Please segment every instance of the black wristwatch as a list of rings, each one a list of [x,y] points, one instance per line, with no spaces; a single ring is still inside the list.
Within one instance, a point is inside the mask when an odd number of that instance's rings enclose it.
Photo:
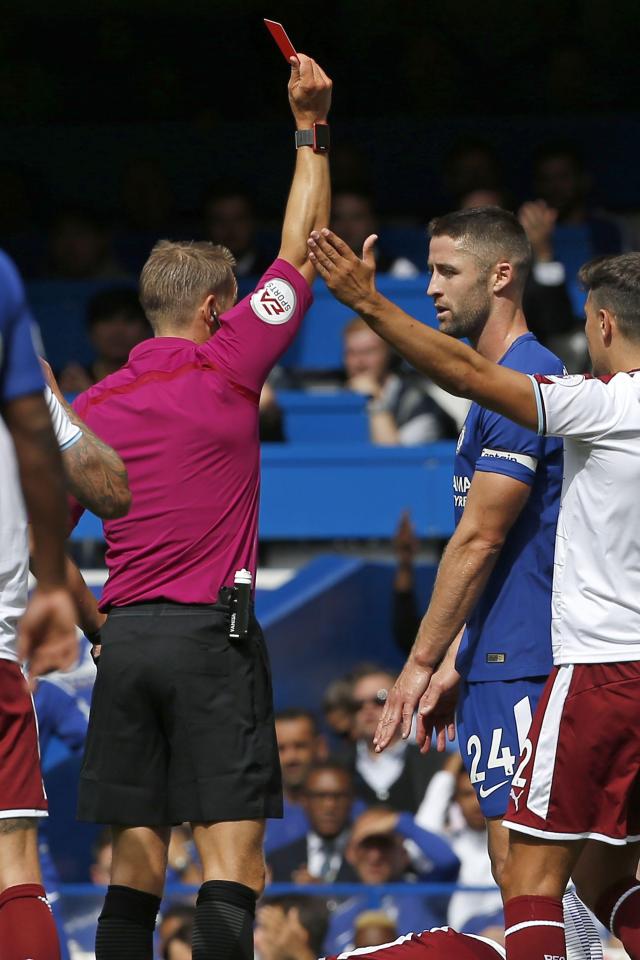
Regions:
[[[330,143],[330,136],[329,125],[325,122],[314,122],[312,129],[297,130],[295,133],[295,144],[297,149],[303,146],[308,146],[312,147],[314,153],[325,153],[329,151]]]

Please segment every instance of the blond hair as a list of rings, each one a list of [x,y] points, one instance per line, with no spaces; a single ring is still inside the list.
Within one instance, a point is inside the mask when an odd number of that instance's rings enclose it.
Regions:
[[[211,293],[232,295],[235,290],[235,278],[233,274],[235,259],[226,247],[206,242],[176,242],[161,240],[155,244],[141,272],[139,289],[141,304],[150,323],[156,333],[161,329],[181,328],[188,325],[197,306]]]

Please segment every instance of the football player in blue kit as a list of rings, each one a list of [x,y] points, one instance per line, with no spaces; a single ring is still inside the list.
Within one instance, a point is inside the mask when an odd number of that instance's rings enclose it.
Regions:
[[[439,749],[444,749],[447,729],[451,738],[455,707],[459,746],[485,816],[494,875],[499,882],[508,844],[508,833],[501,823],[512,790],[518,787],[518,763],[540,693],[552,666],[550,627],[554,543],[562,479],[562,440],[545,438],[473,403],[459,438],[453,476],[453,499],[456,528],[443,556],[429,606],[408,659],[388,699],[374,742],[378,751],[387,747],[401,725],[403,736],[409,736],[414,711],[419,705],[418,742],[428,751],[435,727]],[[522,307],[522,294],[531,263],[531,248],[523,228],[512,214],[494,206],[446,214],[430,223],[429,295],[433,298],[441,331],[457,338],[466,338],[483,357],[524,373],[563,374],[563,365],[528,329]],[[323,256],[322,238],[310,240],[311,256]]]

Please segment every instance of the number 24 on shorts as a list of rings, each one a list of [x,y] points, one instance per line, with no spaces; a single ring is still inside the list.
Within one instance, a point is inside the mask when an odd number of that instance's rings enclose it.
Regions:
[[[514,771],[514,765],[517,758],[510,750],[508,746],[501,747],[503,728],[499,727],[493,730],[490,750],[487,765],[487,769],[502,768],[506,777],[512,778]],[[481,761],[482,747],[480,739],[475,733],[467,741],[467,754],[472,757],[470,773],[470,779],[473,784],[485,782],[486,773],[478,769]]]
[[[504,771],[504,777],[513,778],[512,785],[516,787],[525,787],[525,782],[522,778],[522,774],[532,756],[532,745],[527,736],[531,723],[531,704],[527,696],[514,705],[514,715],[521,754],[521,761],[514,775],[514,768],[517,758],[511,751],[509,746],[502,747],[503,727],[498,727],[493,729],[490,749],[486,769],[494,769],[499,768]],[[475,734],[469,737],[466,747],[468,756],[472,758],[470,773],[470,779],[473,784],[484,783],[487,774],[480,768],[482,761],[482,745],[479,737]]]

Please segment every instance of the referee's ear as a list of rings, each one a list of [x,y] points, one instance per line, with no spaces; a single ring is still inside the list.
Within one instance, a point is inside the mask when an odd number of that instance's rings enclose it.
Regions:
[[[200,310],[202,317],[210,336],[214,334],[220,327],[218,316],[218,306],[217,299],[215,294],[209,294],[201,305]]]

